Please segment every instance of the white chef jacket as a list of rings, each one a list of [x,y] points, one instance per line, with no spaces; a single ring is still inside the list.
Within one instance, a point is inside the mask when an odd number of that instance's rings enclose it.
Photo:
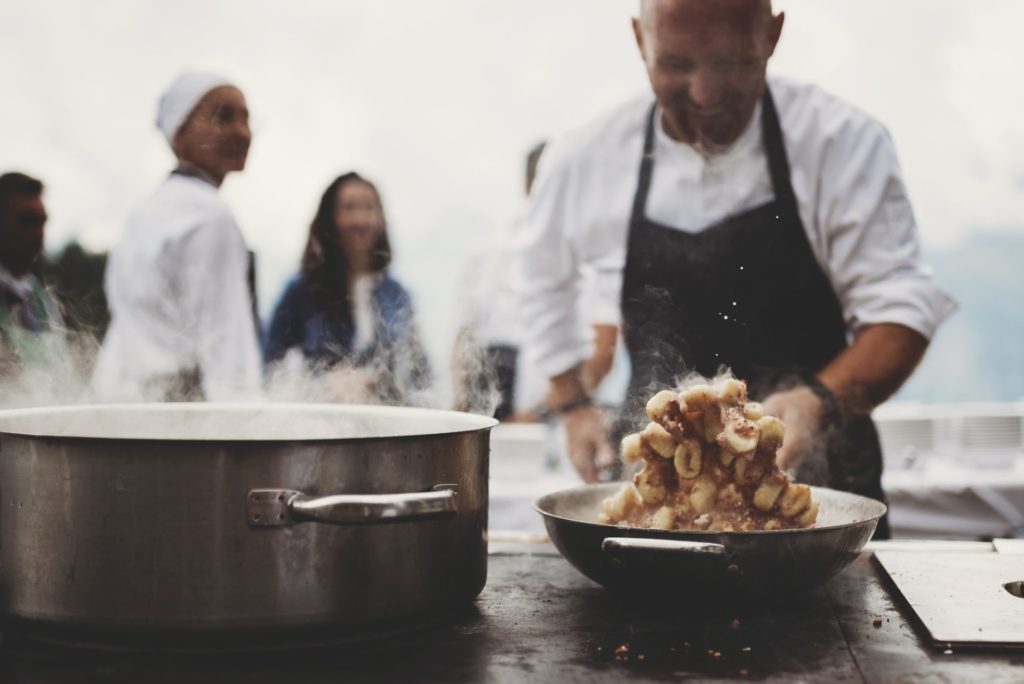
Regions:
[[[158,377],[199,369],[205,399],[212,401],[258,399],[261,379],[261,360],[248,283],[249,255],[242,235],[228,207],[214,186],[196,177],[172,174],[142,206],[129,217],[122,239],[110,253],[104,282],[112,318],[102,346],[94,376],[94,390],[102,401],[129,401],[145,399],[145,384]]]
[[[892,141],[884,127],[870,116],[815,86],[771,76],[768,81],[778,112],[800,216],[815,258],[832,284],[850,333],[867,324],[898,323],[914,329],[930,339],[941,322],[957,308],[954,302],[934,283],[927,268],[920,261],[916,225]],[[550,378],[574,366],[585,357],[575,305],[582,267],[587,264],[597,272],[597,290],[604,319],[619,311],[630,216],[637,185],[645,129],[653,96],[645,93],[590,124],[559,139],[545,150],[517,248],[517,277],[527,335],[539,365]],[[654,172],[645,213],[651,221],[693,233],[770,201],[774,197],[763,143],[759,105],[743,133],[727,151],[708,157],[668,137],[656,115]]]

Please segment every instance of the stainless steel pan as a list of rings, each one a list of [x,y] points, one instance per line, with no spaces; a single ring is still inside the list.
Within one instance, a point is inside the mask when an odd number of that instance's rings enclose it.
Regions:
[[[595,522],[603,500],[617,491],[623,482],[579,487],[550,494],[537,500],[534,508],[543,516],[549,536],[564,557],[587,577],[609,588],[621,590],[665,592],[695,591],[703,595],[739,594],[764,596],[806,590],[825,582],[856,558],[886,511],[885,505],[870,498],[814,486],[811,494],[820,505],[817,526],[810,529],[747,532],[665,531],[614,526]]]

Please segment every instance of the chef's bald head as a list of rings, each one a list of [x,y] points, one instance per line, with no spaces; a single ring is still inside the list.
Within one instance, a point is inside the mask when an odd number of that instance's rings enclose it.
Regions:
[[[703,153],[713,154],[730,146],[744,131],[764,93],[767,63],[779,39],[784,19],[783,14],[773,15],[770,0],[641,0],[639,17],[632,20],[635,36],[660,108],[665,131],[674,139],[691,144]]]
[[[695,20],[699,20],[700,16],[726,18],[735,23],[753,28],[768,28],[773,17],[771,0],[640,0],[639,20],[644,29],[649,28],[660,13],[685,12]]]

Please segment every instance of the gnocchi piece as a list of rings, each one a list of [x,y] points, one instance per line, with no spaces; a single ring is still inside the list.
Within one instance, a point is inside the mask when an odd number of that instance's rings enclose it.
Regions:
[[[703,411],[713,407],[717,407],[717,397],[715,391],[711,386],[704,384],[699,384],[689,387],[681,392],[681,396],[686,406],[687,412],[699,411]]]
[[[676,449],[674,455],[674,465],[676,470],[680,477],[691,479],[696,477],[700,474],[702,466],[702,452],[700,443],[696,440],[692,439],[685,439]]]
[[[777,449],[783,443],[785,432],[785,427],[782,421],[776,417],[766,415],[756,420],[756,425],[759,431],[761,444],[763,448],[773,450]]]
[[[718,436],[724,428],[719,411],[713,410],[704,414],[704,437],[705,441],[712,443],[716,442]]]
[[[727,468],[732,465],[733,462],[737,455],[730,450],[722,448],[717,449],[719,453],[719,458],[722,465]]]
[[[741,485],[751,485],[756,483],[760,480],[764,473],[764,468],[760,463],[749,461],[743,458],[737,458],[734,463],[734,472],[737,483]]]
[[[812,502],[805,512],[800,515],[795,521],[802,527],[810,527],[815,524],[817,515],[819,510],[819,504],[816,502]]]
[[[745,417],[753,421],[757,421],[765,415],[763,407],[759,402],[747,402],[742,409]]]
[[[611,497],[605,499],[603,503],[603,513],[612,520],[619,520],[625,517],[641,503],[639,499],[638,492],[632,484],[626,484],[621,490]]]
[[[635,476],[635,481],[636,489],[644,503],[652,505],[662,503],[667,495],[667,490],[660,476],[660,473],[656,473],[646,468]]]
[[[717,443],[724,448],[738,455],[751,453],[756,449],[760,433],[758,427],[753,421],[739,416],[733,416],[724,427],[723,431],[717,436]]]
[[[756,508],[762,511],[767,512],[771,510],[783,489],[786,485],[786,481],[779,481],[778,479],[768,478],[762,482],[756,490],[753,497],[753,503]]]
[[[717,394],[720,401],[725,404],[735,405],[746,401],[746,390],[745,383],[733,378],[729,378],[721,382],[717,387]]]
[[[764,530],[775,530],[780,529],[780,522],[776,519],[771,519],[766,522],[763,527]]]
[[[633,433],[624,437],[621,442],[620,453],[623,460],[628,463],[633,463],[639,460],[642,456],[641,433]]]
[[[675,514],[673,510],[670,506],[663,506],[654,515],[651,522],[652,529],[670,530],[674,528],[675,522]]]
[[[641,441],[647,445],[650,449],[659,455],[664,458],[673,458],[676,451],[676,444],[671,434],[659,424],[651,421],[641,434]]]
[[[653,421],[664,422],[668,417],[673,403],[678,403],[679,396],[676,392],[669,390],[662,390],[653,396],[646,404],[646,413]]]
[[[694,509],[699,514],[707,513],[712,510],[717,489],[716,485],[710,478],[700,477],[695,483],[693,488],[690,493],[689,498],[690,502]]]
[[[789,486],[783,494],[779,503],[779,509],[781,514],[788,518],[794,518],[808,508],[811,504],[810,488],[805,485],[798,484],[794,484]]]

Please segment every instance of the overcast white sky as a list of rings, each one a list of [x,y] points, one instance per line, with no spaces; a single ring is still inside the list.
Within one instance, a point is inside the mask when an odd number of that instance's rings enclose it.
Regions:
[[[0,170],[19,169],[47,182],[48,246],[55,249],[74,236],[93,249],[107,248],[116,240],[127,212],[158,184],[172,166],[172,156],[153,123],[157,97],[179,71],[191,66],[219,69],[235,79],[248,96],[256,133],[247,171],[228,178],[223,189],[259,259],[261,308],[270,309],[285,278],[294,270],[317,199],[328,182],[340,172],[355,168],[379,183],[388,213],[396,252],[395,273],[412,290],[435,364],[442,365],[454,332],[457,275],[465,258],[511,221],[521,201],[523,155],[534,143],[584,122],[647,87],[628,22],[636,0],[413,1],[293,0],[287,3],[246,0],[100,0],[88,3],[72,0],[0,1]],[[895,137],[925,244],[950,246],[979,228],[1024,229],[1024,82],[1018,71],[1024,60],[1024,3],[1016,0],[776,0],[788,19],[771,71],[816,83],[854,102],[886,123]]]

